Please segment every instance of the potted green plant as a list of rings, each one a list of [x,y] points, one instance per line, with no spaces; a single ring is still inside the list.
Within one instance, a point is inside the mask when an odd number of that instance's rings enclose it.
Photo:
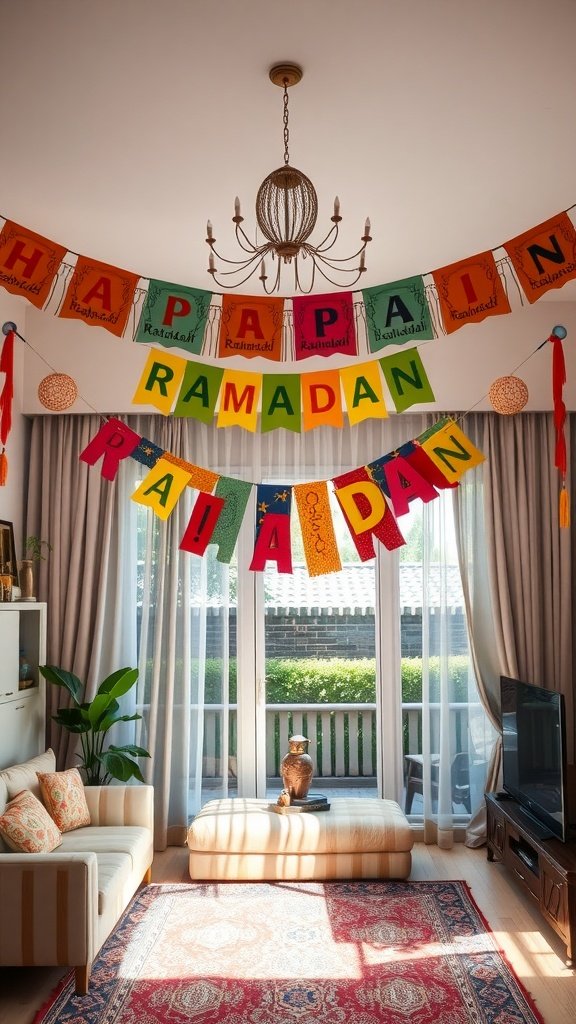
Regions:
[[[40,667],[40,671],[48,682],[66,689],[72,698],[74,706],[59,709],[52,719],[69,732],[79,734],[82,748],[80,768],[86,786],[105,785],[113,778],[125,782],[132,778],[145,782],[135,757],[150,757],[149,751],[132,744],[119,747],[111,744],[104,750],[106,735],[112,726],[118,722],[139,720],[142,716],[137,713],[130,715],[121,715],[118,699],[133,687],[138,677],[138,669],[124,668],[115,671],[101,682],[93,699],[88,702],[80,700],[85,686],[76,675],[59,667],[46,665]]]

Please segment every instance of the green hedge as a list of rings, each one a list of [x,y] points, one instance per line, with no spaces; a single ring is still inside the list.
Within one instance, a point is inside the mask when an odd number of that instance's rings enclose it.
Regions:
[[[375,699],[375,659],[352,659],[336,658],[323,660],[313,658],[309,659],[269,659],[266,664],[266,703],[306,704],[325,703],[373,703]],[[422,658],[405,658],[401,661],[403,702],[422,702]],[[469,660],[466,656],[460,655],[449,659],[449,699],[453,701],[466,701],[468,692],[468,678]],[[205,699],[207,703],[218,703],[221,699],[221,662],[217,659],[206,659]],[[438,698],[440,658],[432,657],[429,662],[430,700]],[[236,659],[229,659],[230,701],[236,703]]]

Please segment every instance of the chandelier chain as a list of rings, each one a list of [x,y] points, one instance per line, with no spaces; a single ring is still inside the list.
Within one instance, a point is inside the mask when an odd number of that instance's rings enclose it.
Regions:
[[[283,112],[284,134],[284,164],[289,166],[289,153],[288,149],[289,141],[289,125],[288,92],[287,83],[285,79],[284,84],[284,98],[283,102],[284,108]]]

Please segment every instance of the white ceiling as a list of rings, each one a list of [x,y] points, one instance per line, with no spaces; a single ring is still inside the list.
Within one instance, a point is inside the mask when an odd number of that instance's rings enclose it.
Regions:
[[[0,213],[78,251],[143,275],[209,288],[205,236],[208,217],[225,253],[234,254],[231,219],[235,194],[241,197],[248,229],[258,183],[283,160],[282,92],[268,81],[268,67],[280,60],[298,61],[304,68],[304,79],[290,94],[291,161],[313,179],[320,197],[319,227],[328,226],[335,194],[340,195],[344,235],[339,256],[353,251],[369,214],[373,233],[363,285],[376,284],[427,271],[497,245],[576,202],[574,104],[576,97],[576,3],[572,0],[388,0],[209,0],[49,0],[0,0],[1,75],[0,114],[2,145]]]
[[[79,252],[148,277],[208,288],[206,222],[210,218],[223,253],[235,256],[232,221],[234,197],[240,195],[247,231],[253,226],[252,209],[259,182],[283,161],[282,94],[268,79],[269,66],[284,59],[302,64],[304,80],[290,92],[290,160],[313,179],[319,195],[319,228],[328,227],[335,194],[340,197],[343,220],[339,256],[355,251],[368,214],[374,240],[368,248],[365,287],[428,271],[491,248],[576,203],[575,61],[576,0],[291,0],[290,4],[273,0],[0,0],[0,124],[1,128],[0,213]],[[527,330],[525,321],[509,315],[457,332],[460,353],[489,335],[494,353],[502,352],[501,336],[523,334],[524,346],[503,359],[498,372],[510,372],[541,338]],[[538,302],[559,303],[576,324],[575,285],[569,284]],[[492,377],[488,369],[474,393],[484,394]],[[76,324],[74,329],[92,337],[101,330]],[[243,292],[259,292],[257,278]],[[549,306],[553,326],[559,314]],[[293,293],[289,278],[282,293]]]

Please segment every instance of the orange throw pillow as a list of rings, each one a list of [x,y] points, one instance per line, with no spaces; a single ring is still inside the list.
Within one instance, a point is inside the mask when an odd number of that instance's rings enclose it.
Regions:
[[[0,834],[9,848],[15,852],[36,853],[49,853],[61,844],[62,840],[60,832],[42,804],[29,790],[23,790],[9,802],[0,818]]]
[[[74,768],[62,772],[37,773],[42,797],[48,813],[62,833],[70,831],[90,824],[91,820],[81,777],[78,769]]]

